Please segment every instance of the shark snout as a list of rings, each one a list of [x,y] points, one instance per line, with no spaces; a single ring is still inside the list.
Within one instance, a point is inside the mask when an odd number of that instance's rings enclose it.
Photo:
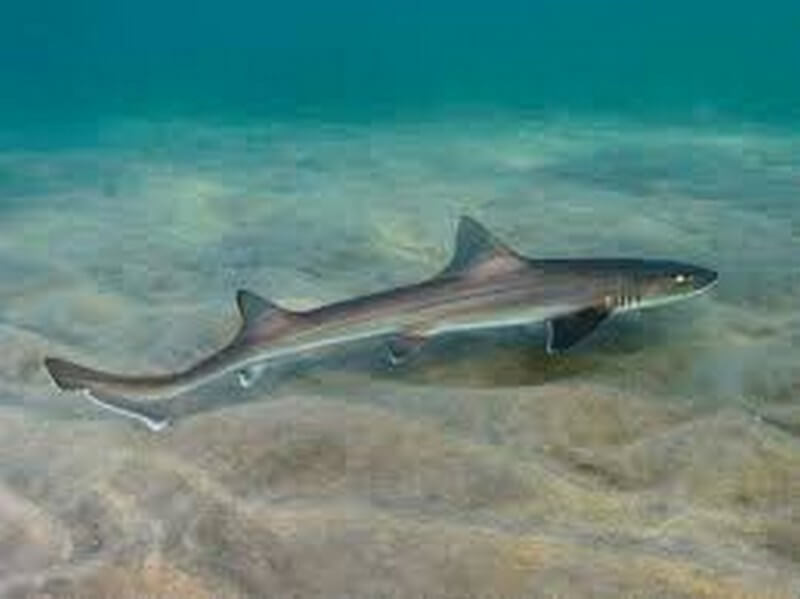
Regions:
[[[713,286],[718,281],[719,273],[713,270],[701,267],[695,267],[692,279],[695,290],[700,291],[706,290]]]

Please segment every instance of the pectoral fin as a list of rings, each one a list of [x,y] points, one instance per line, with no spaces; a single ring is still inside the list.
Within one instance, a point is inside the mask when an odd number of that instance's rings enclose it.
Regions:
[[[548,321],[548,335],[546,348],[549,354],[566,350],[574,345],[591,333],[595,328],[609,316],[610,311],[604,308],[591,307]]]

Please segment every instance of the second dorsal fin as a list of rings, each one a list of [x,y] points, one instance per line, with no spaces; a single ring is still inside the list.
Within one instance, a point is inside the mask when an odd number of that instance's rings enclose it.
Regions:
[[[267,299],[262,297],[257,294],[245,289],[238,289],[236,296],[236,302],[241,316],[244,323],[248,323],[270,317],[274,313],[278,313],[289,312]]]
[[[467,273],[479,270],[485,265],[491,264],[500,269],[514,269],[524,262],[524,258],[490,233],[485,227],[469,216],[462,216],[459,221],[456,236],[454,254],[446,268],[441,272],[439,276],[448,276]]]
[[[268,335],[276,332],[286,325],[288,320],[298,316],[296,313],[281,307],[271,301],[245,289],[239,289],[236,295],[236,301],[242,320],[239,335],[244,335],[257,332]]]

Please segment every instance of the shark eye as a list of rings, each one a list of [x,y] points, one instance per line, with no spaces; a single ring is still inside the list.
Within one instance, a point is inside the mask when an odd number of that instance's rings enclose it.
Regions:
[[[674,281],[678,284],[682,284],[687,282],[691,280],[691,275],[681,274],[674,275]]]

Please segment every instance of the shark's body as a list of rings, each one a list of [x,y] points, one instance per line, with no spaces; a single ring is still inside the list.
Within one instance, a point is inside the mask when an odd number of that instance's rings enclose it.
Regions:
[[[503,244],[472,219],[464,216],[459,223],[455,252],[450,264],[437,276],[422,282],[323,306],[303,313],[286,310],[248,291],[238,291],[237,299],[243,326],[227,346],[183,371],[151,376],[126,376],[97,371],[55,358],[45,358],[45,366],[60,389],[83,391],[102,406],[137,418],[156,430],[167,422],[147,414],[145,405],[130,401],[173,397],[227,373],[237,372],[242,386],[249,386],[262,371],[267,361],[368,337],[389,336],[389,355],[393,362],[400,361],[421,346],[428,337],[445,332],[522,324],[540,321],[548,322],[547,350],[551,352],[565,350],[590,333],[601,322],[614,312],[669,302],[700,293],[716,282],[717,273],[700,267],[670,261],[631,259],[577,259],[537,260],[524,257]]]

